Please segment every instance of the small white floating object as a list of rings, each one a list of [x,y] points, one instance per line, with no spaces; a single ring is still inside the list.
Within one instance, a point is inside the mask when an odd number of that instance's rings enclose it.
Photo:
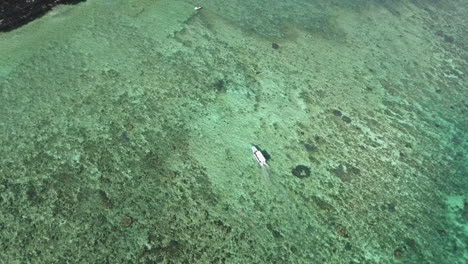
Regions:
[[[193,10],[197,11],[203,8],[201,6],[197,6],[193,8],[195,9]]]
[[[251,148],[254,156],[257,161],[261,167],[268,166],[266,162],[268,162],[267,161],[262,152],[258,150],[255,146],[252,146]]]

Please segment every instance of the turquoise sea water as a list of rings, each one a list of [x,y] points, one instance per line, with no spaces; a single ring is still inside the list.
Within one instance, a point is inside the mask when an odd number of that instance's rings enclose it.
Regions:
[[[14,31],[0,34],[0,263],[318,263],[341,264],[376,263],[408,263],[461,264],[468,263],[468,167],[467,2],[462,0],[422,1],[342,1],[272,0],[239,1],[203,0],[89,0],[75,6],[59,6],[40,19]],[[256,145],[268,157],[269,173],[265,173],[252,155],[251,146]]]

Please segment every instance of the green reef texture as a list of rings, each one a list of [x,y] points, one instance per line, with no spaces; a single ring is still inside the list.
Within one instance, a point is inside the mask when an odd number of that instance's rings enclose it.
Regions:
[[[381,264],[468,264],[468,0],[322,0],[89,0],[75,5],[60,5],[32,23],[0,35],[0,264],[68,264],[77,263],[212,264]],[[251,151],[253,144],[268,158],[268,167],[260,167]]]

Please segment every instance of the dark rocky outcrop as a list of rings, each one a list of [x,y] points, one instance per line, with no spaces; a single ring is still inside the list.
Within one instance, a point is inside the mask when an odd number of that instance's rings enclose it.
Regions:
[[[60,4],[77,4],[86,0],[2,0],[0,3],[0,32],[7,32],[20,27],[42,16],[54,7]]]

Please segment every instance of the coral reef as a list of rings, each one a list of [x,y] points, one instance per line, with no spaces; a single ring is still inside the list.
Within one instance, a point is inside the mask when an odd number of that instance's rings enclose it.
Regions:
[[[467,189],[468,109],[466,83],[466,6],[462,0],[426,1],[334,1],[318,3],[299,1],[205,1],[202,10],[194,11],[192,1],[178,0],[102,1],[90,0],[72,7],[59,6],[35,22],[0,36],[0,192],[1,262],[10,263],[378,263],[400,263],[467,264]],[[270,152],[268,181],[252,156],[250,148],[253,142]]]

